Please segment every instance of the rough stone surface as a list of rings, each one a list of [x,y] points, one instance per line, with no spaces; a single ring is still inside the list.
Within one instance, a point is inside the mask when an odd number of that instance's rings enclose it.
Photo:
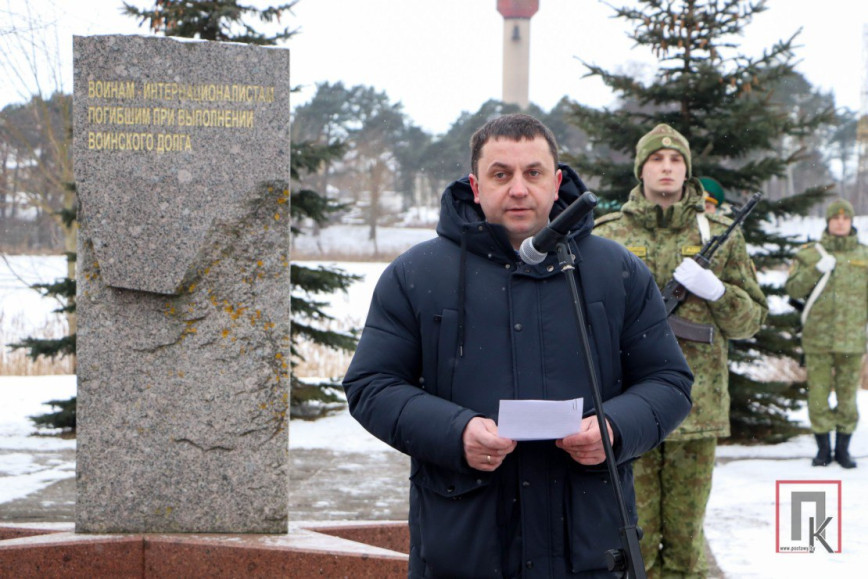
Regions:
[[[289,341],[289,68],[287,51],[216,43],[183,43],[172,39],[110,36],[75,39],[75,175],[81,201],[78,258],[78,430],[76,531],[87,533],[172,532],[282,533],[287,529]],[[135,114],[110,109],[135,108],[141,104],[179,117],[201,110],[249,109],[255,113],[253,128],[155,127],[153,110],[149,126],[93,125],[94,116]],[[191,150],[163,151],[117,147],[126,137],[99,148],[90,133],[178,134],[190,139]],[[235,86],[274,87],[274,101],[236,102],[195,99],[196,91]],[[167,84],[160,90],[186,90],[189,98],[138,100],[146,82]]]

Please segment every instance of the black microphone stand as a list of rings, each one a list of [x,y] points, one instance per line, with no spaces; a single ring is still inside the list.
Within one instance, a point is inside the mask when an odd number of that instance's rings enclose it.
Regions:
[[[565,275],[570,289],[578,329],[582,341],[591,381],[591,390],[604,449],[607,466],[619,508],[622,525],[619,529],[622,549],[607,550],[606,555],[609,571],[620,572],[625,579],[647,579],[639,544],[639,533],[636,526],[630,524],[612,447],[604,414],[601,391],[588,336],[584,313],[584,309],[573,272],[575,256],[570,254],[565,235],[556,245],[560,269]]]

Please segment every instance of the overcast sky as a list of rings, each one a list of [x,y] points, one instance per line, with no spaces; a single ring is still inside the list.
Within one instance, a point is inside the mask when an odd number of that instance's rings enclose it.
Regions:
[[[307,87],[294,97],[294,105],[310,99],[315,83],[325,81],[367,85],[386,92],[393,101],[400,101],[411,119],[426,130],[440,134],[464,111],[475,111],[485,100],[501,98],[503,18],[496,12],[496,0],[300,0],[291,23],[302,30],[290,43],[292,84]],[[641,63],[653,65],[653,58],[644,49],[632,47],[624,21],[611,18],[614,10],[597,0],[540,0],[540,10],[531,21],[530,100],[548,110],[563,96],[595,107],[612,103],[613,95],[595,79],[581,78],[585,71],[581,60],[611,69]],[[803,28],[797,43],[798,68],[816,87],[834,91],[838,105],[858,110],[865,78],[862,34],[868,19],[868,3],[863,0],[768,0],[769,10],[756,18],[739,41],[747,55],[759,56],[763,49]],[[26,9],[45,25],[42,29],[59,46],[63,88],[71,91],[71,35],[146,33],[133,19],[120,15],[121,0],[0,0],[0,42],[10,42],[9,25],[24,26]],[[0,82],[0,104],[22,101],[22,81]],[[128,0],[139,7],[152,7],[153,0]]]

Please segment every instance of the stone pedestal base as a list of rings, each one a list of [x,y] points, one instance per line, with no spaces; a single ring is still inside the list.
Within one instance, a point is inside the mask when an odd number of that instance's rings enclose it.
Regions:
[[[18,524],[0,525],[0,577],[44,577],[83,578],[118,577],[132,578],[177,577],[406,577],[409,545],[408,529],[405,522],[385,522],[303,523],[291,524],[287,535],[216,535],[142,534],[94,535],[73,533],[73,524]]]

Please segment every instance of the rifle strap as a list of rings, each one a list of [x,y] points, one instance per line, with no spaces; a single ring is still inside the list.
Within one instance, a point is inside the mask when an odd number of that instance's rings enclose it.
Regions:
[[[709,220],[704,212],[698,212],[696,215],[697,219],[697,223],[699,230],[701,239],[701,243],[703,246],[706,245],[711,238]]]
[[[823,275],[812,291],[801,313],[801,317],[802,327],[804,327],[809,313],[815,302],[824,290],[833,270],[831,270],[823,274]],[[815,246],[821,257],[822,258],[828,256],[828,253],[818,241]]]
[[[667,319],[672,330],[676,337],[689,341],[711,344],[713,341],[715,327],[710,324],[704,324],[691,322],[681,317],[674,315],[670,315]]]

